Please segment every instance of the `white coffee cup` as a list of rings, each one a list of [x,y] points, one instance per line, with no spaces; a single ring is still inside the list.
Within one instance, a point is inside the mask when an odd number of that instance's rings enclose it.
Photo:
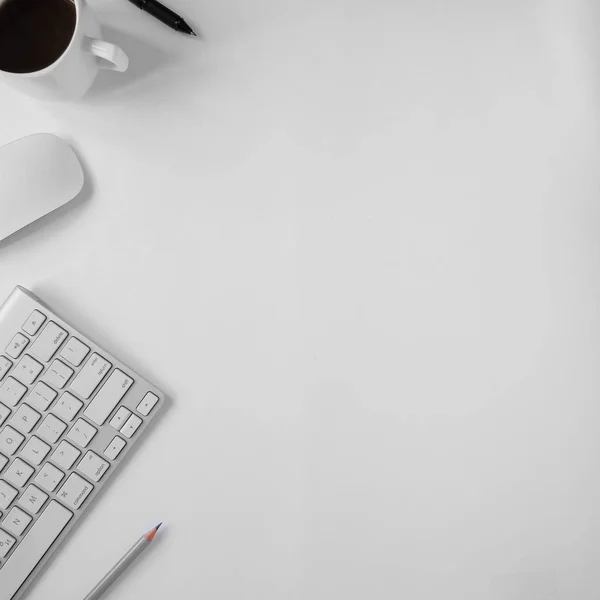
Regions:
[[[128,70],[129,58],[120,47],[101,39],[101,29],[93,11],[84,0],[71,0],[76,8],[76,20],[71,40],[67,48],[57,60],[42,70],[24,73],[14,73],[0,70],[0,76],[12,85],[37,97],[44,98],[59,98],[75,100],[80,99],[91,87],[100,69],[109,69],[121,72]]]

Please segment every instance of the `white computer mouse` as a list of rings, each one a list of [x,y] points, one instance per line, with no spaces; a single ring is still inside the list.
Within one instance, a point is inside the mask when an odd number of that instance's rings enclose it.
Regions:
[[[59,137],[49,134],[34,134],[18,140],[0,148],[0,240],[1,240],[74,199],[83,188],[84,176],[80,162],[69,145]]]

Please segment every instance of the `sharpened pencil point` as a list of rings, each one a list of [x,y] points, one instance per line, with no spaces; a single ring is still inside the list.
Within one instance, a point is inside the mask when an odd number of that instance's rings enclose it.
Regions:
[[[147,540],[147,541],[151,542],[154,538],[159,529],[162,525],[162,521],[161,523],[151,530],[147,532],[144,536]]]

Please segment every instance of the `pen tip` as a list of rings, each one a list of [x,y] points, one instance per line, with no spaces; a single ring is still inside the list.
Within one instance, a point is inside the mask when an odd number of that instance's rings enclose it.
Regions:
[[[177,23],[177,25],[176,29],[179,31],[188,35],[197,37],[197,35],[193,29],[191,28],[189,24],[182,19]]]

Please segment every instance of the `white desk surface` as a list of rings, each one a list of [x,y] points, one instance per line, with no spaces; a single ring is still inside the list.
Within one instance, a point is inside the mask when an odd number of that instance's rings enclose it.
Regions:
[[[282,600],[321,599],[588,600],[600,594],[600,121],[600,9],[594,0],[435,1],[171,0],[171,4],[202,32],[202,40],[175,34],[122,0],[95,1],[109,39],[119,41],[132,56],[129,74],[105,73],[84,104],[43,104],[2,87],[0,144],[42,130],[71,139],[85,162],[89,184],[78,203],[0,245],[0,297],[19,284],[29,286],[68,319],[165,389],[171,408],[32,589],[28,600],[78,600],[147,526],[166,521],[160,540],[108,596],[109,600],[184,598]]]

